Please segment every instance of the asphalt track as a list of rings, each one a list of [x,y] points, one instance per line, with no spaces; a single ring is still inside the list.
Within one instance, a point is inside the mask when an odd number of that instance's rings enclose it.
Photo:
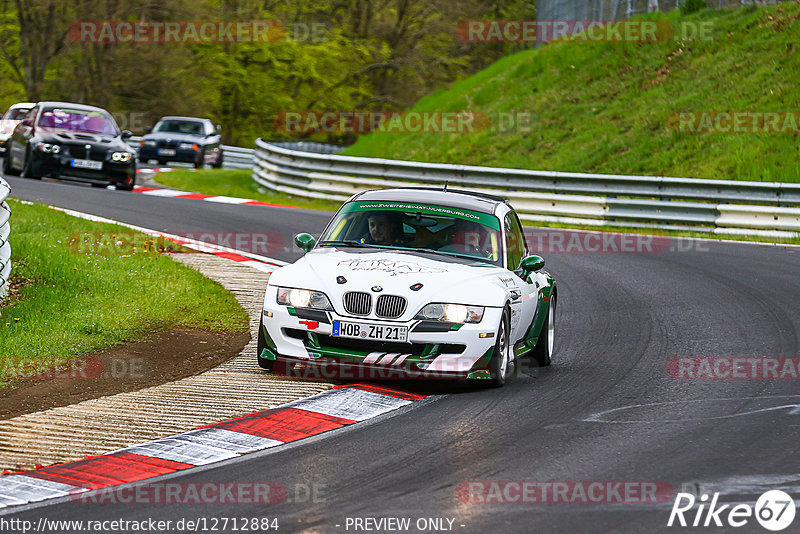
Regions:
[[[560,284],[554,366],[540,370],[532,364],[499,391],[408,383],[414,391],[432,393],[429,398],[390,415],[274,450],[171,476],[169,482],[279,482],[287,488],[289,499],[278,504],[86,504],[59,500],[2,517],[37,521],[41,518],[86,520],[277,517],[282,532],[376,532],[354,527],[354,518],[410,518],[412,527],[419,518],[450,518],[454,532],[668,532],[684,530],[766,532],[752,517],[744,528],[667,528],[673,492],[720,493],[722,502],[752,502],[765,490],[783,488],[800,498],[800,416],[798,380],[674,379],[666,372],[669,359],[683,357],[798,357],[800,324],[800,248],[700,241],[677,250],[652,253],[583,253],[546,255],[547,267]],[[214,204],[200,201],[161,198],[10,177],[13,196],[58,205],[164,231],[275,231],[290,235],[301,230],[319,232],[329,216],[319,212]],[[580,502],[574,495],[565,502],[506,502],[480,503],[463,491],[471,481],[493,482],[660,481],[671,488],[663,503]],[[304,499],[305,488],[317,487],[317,499]],[[289,261],[299,253],[290,250],[275,256]],[[521,500],[519,492],[507,490],[506,500]],[[800,517],[784,532],[800,532]]]

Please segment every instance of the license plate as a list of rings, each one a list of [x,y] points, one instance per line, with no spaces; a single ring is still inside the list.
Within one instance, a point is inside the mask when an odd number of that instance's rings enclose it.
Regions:
[[[165,156],[172,156],[176,155],[176,150],[174,149],[158,149],[158,155]]]
[[[81,168],[98,170],[102,169],[103,162],[83,159],[71,159],[71,166],[77,168]]]
[[[332,332],[332,336],[337,337],[342,337],[369,340],[407,342],[407,326],[395,326],[379,324],[371,324],[348,322],[334,320]]]

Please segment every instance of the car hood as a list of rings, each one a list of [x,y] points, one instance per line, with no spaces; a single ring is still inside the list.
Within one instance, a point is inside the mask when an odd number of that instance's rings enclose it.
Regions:
[[[90,144],[94,146],[100,146],[105,148],[129,151],[129,152],[134,150],[118,136],[103,134],[97,134],[82,132],[76,132],[65,130],[53,130],[51,131],[39,131],[36,136],[39,141],[53,143],[77,143]]]
[[[184,134],[175,132],[155,132],[147,134],[142,138],[145,140],[168,140],[191,143],[204,144],[205,140],[205,137],[197,135]]]
[[[434,302],[444,302],[473,305],[502,307],[505,303],[510,289],[516,286],[511,273],[503,268],[480,262],[465,262],[460,260],[436,259],[426,255],[389,251],[358,251],[325,247],[315,249],[293,264],[281,268],[272,273],[269,285],[313,289],[325,292],[337,312],[343,315],[342,296],[348,291],[362,291],[378,295],[401,295],[409,301],[402,320],[410,320],[424,305]],[[413,291],[411,287],[421,283],[421,288]],[[346,281],[341,283],[338,277],[342,277]]]

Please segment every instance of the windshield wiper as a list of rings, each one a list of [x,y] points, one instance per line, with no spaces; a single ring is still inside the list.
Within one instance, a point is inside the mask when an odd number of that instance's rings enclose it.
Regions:
[[[492,262],[487,258],[466,253],[452,252],[442,251],[426,248],[407,248],[403,250],[407,250],[422,253],[431,253],[439,255],[460,257],[484,262]]]
[[[360,247],[364,246],[368,247],[372,245],[353,240],[328,240],[319,242],[319,246],[355,246]]]

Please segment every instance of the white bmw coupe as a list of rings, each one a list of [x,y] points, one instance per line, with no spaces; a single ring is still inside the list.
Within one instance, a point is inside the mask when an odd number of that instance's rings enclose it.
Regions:
[[[258,360],[260,367],[282,373],[295,370],[325,369],[318,376],[337,378],[435,378],[480,380],[499,387],[507,381],[512,361],[530,355],[541,366],[549,365],[552,359],[557,295],[555,280],[544,269],[544,258],[529,254],[518,216],[504,198],[470,192],[417,188],[371,190],[354,195],[337,211],[317,242],[310,234],[297,234],[294,242],[306,252],[301,259],[272,273],[265,294],[258,340]],[[334,368],[336,375],[324,374]]]

